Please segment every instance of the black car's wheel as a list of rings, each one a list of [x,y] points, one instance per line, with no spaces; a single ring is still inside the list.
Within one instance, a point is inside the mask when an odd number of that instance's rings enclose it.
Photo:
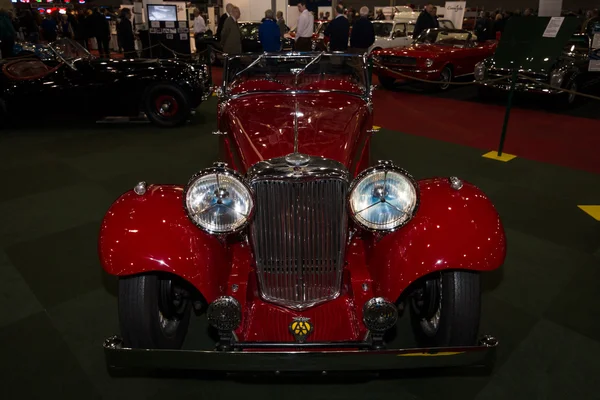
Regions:
[[[191,311],[191,304],[188,293],[182,283],[173,277],[150,274],[119,278],[118,300],[120,327],[124,342],[127,347],[138,348],[173,349],[180,349],[188,330]]]
[[[144,97],[144,107],[147,117],[155,124],[162,127],[172,127],[180,125],[186,122],[191,113],[190,107],[186,95],[179,87],[169,84],[157,84],[148,89]]]
[[[393,89],[396,79],[391,77],[382,76],[378,76],[378,79],[384,88],[389,89]]]
[[[575,92],[578,92],[578,86],[576,80],[572,80],[566,85],[566,89],[570,91],[569,92],[564,94],[562,101],[564,107],[567,108],[575,106],[581,98],[576,95]]]
[[[453,346],[467,346],[476,345],[480,318],[481,294],[479,273],[468,271],[445,271],[433,275],[423,280],[410,297],[411,322],[415,336],[420,345],[436,347]]]

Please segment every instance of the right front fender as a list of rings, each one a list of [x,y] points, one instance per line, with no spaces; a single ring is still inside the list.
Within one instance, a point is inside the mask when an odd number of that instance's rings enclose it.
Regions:
[[[120,276],[159,271],[172,273],[186,279],[200,291],[206,301],[211,302],[223,293],[231,265],[226,248],[217,238],[203,232],[192,223],[187,216],[183,207],[183,187],[171,185],[148,185],[146,193],[138,196],[134,191],[129,191],[121,196],[109,209],[102,223],[99,239],[99,255],[102,266],[109,274]]]

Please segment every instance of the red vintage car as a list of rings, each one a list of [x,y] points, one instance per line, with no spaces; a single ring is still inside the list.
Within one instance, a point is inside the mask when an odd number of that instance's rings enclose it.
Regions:
[[[382,85],[387,88],[391,88],[398,79],[409,80],[413,77],[423,80],[441,82],[429,84],[431,88],[447,90],[454,79],[473,75],[475,66],[479,62],[495,53],[496,41],[485,41],[479,42],[474,39],[472,33],[465,30],[430,29],[420,34],[411,46],[406,48],[395,48],[373,51],[374,71]]]
[[[481,294],[480,273],[500,268],[507,250],[503,225],[492,203],[479,188],[454,176],[417,180],[393,162],[370,160],[370,140],[373,133],[372,89],[366,61],[361,55],[340,54],[292,53],[229,56],[226,61],[217,114],[222,161],[193,175],[185,186],[140,182],[112,204],[103,221],[99,239],[99,256],[105,272],[118,276],[118,308],[121,334],[107,339],[104,346],[109,367],[188,368],[230,371],[376,370],[489,363],[497,345],[496,338],[479,334]],[[181,350],[193,310],[205,313],[212,332],[219,339],[214,348],[206,350]],[[407,349],[387,349],[385,337],[405,312],[409,315],[419,347]]]

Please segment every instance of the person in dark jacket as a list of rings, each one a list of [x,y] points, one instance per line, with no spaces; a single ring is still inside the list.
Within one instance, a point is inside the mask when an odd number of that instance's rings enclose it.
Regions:
[[[262,43],[263,51],[268,52],[277,52],[281,50],[281,38],[280,29],[276,22],[274,18],[273,11],[269,9],[265,11],[265,18],[261,22],[258,33],[260,43]]]
[[[368,7],[364,6],[359,10],[360,18],[356,20],[352,27],[352,30],[350,38],[350,52],[359,54],[363,54],[367,52],[369,47],[375,42],[375,37],[374,28],[372,22],[368,19],[369,13]]]
[[[0,49],[2,58],[5,59],[13,56],[13,48],[15,44],[16,32],[13,25],[12,21],[8,13],[5,9],[0,9]]]
[[[350,27],[350,24],[348,20],[344,15],[344,10],[342,5],[337,5],[335,11],[335,17],[328,25],[324,32],[324,36],[329,37],[330,39],[330,51],[346,51],[348,47],[348,43]]]
[[[43,38],[49,43],[56,41],[57,35],[57,24],[55,19],[52,16],[48,15],[42,20],[41,27]]]
[[[494,23],[491,18],[489,12],[486,12],[477,20],[474,31],[478,41],[484,41],[491,40],[495,39]]]
[[[219,17],[216,35],[216,39],[220,41],[223,28],[226,21],[231,15],[232,10],[234,6],[230,3],[229,2],[226,6],[226,12]]]
[[[129,8],[123,8],[122,11],[120,20],[117,25],[117,34],[120,42],[123,49],[125,58],[136,58],[137,54],[135,48],[135,38],[132,24],[130,20],[131,12]]]
[[[415,39],[424,31],[428,29],[432,29],[436,28],[436,21],[432,14],[434,8],[432,4],[427,4],[424,9],[420,14],[415,25],[413,33],[413,38]]]
[[[91,17],[91,22],[92,30],[93,34],[96,39],[99,53],[101,57],[110,58],[109,40],[110,42],[110,27],[109,22],[105,15],[95,8]]]

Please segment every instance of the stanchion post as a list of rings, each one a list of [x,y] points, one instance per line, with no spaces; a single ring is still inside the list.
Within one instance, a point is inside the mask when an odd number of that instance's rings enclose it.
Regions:
[[[368,58],[368,77],[369,79],[368,86],[369,88],[372,83],[373,67],[373,60],[372,56],[369,55]]]
[[[513,68],[511,80],[511,85],[510,90],[508,95],[507,106],[502,130],[497,154],[499,158],[502,154],[504,144],[511,110],[512,106],[512,102],[514,94],[517,79],[517,75],[518,71],[517,68]]]

